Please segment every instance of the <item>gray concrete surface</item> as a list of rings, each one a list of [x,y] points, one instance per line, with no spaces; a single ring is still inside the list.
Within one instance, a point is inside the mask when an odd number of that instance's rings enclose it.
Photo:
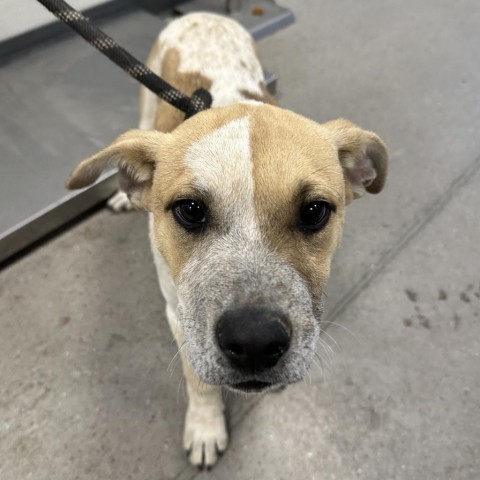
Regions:
[[[185,399],[179,366],[166,370],[175,350],[165,319],[146,238],[146,217],[142,214],[117,216],[101,211],[0,272],[0,479],[252,479],[469,479],[480,479],[480,278],[478,272],[480,253],[480,136],[480,70],[478,59],[480,12],[473,1],[370,1],[288,1],[298,18],[297,25],[261,43],[260,50],[266,67],[279,74],[281,104],[320,121],[343,115],[381,134],[390,147],[392,163],[389,187],[379,196],[362,199],[350,207],[343,243],[336,257],[329,288],[326,324],[333,322],[324,338],[334,351],[333,355],[319,345],[318,355],[330,356],[323,375],[316,366],[309,381],[278,394],[248,399],[229,397],[229,412],[232,434],[231,447],[211,473],[199,473],[187,465],[180,444]]]

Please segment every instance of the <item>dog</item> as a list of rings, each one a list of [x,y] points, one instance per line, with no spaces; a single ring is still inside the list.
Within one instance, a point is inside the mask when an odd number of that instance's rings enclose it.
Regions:
[[[196,13],[173,20],[160,34],[147,60],[148,67],[188,96],[202,86],[213,94],[213,107],[184,121],[184,115],[142,87],[139,129],[126,132],[104,149],[79,164],[68,179],[67,188],[76,189],[92,185],[105,168],[118,167],[121,187],[135,207],[148,210],[151,246],[161,289],[166,301],[166,315],[180,352],[189,399],[182,442],[193,465],[210,468],[226,448],[228,441],[221,387],[254,394],[301,381],[308,372],[319,336],[324,292],[334,252],[340,242],[346,205],[367,193],[379,193],[384,186],[387,170],[387,150],[380,137],[342,118],[320,124],[275,105],[265,86],[262,70],[251,35],[234,20],[212,14]],[[122,196],[116,206],[122,209]]]

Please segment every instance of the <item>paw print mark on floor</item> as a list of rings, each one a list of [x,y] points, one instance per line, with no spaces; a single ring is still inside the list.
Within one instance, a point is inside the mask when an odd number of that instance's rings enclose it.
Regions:
[[[468,303],[470,303],[471,299],[469,295],[465,291],[460,293],[460,298],[463,302]]]
[[[411,327],[413,322],[411,318],[405,318],[404,317],[403,322],[406,327]]]
[[[418,317],[419,322],[421,326],[427,329],[430,329],[430,322],[429,318],[428,318],[422,314],[419,314]]]
[[[414,313],[411,317],[405,317],[402,319],[404,327],[413,327],[418,325],[426,329],[432,329],[432,321],[422,311],[424,306],[422,302],[419,302],[419,293],[410,287],[403,289],[407,297],[413,305]],[[463,290],[458,293],[458,298],[465,304],[469,304],[473,306],[476,298],[480,299],[480,285],[469,283]],[[453,330],[457,330],[461,327],[462,319],[458,313],[451,312],[450,316],[445,309],[449,309],[448,305],[442,306],[440,311],[439,306],[429,305],[446,320],[450,318],[449,323]],[[449,295],[444,287],[439,287],[437,291],[437,300],[448,303],[455,301],[451,294]],[[475,317],[480,317],[480,312],[475,309],[470,313]]]

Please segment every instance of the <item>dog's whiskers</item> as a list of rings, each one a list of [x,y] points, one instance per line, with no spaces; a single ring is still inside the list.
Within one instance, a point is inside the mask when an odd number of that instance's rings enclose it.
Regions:
[[[352,337],[357,338],[357,335],[350,330],[350,329],[343,325],[337,322],[333,321],[323,321],[322,319],[321,324],[322,325],[331,325],[339,327],[343,329],[352,336]],[[324,331],[326,330],[321,330]]]
[[[327,370],[331,370],[333,362],[333,360],[329,357],[322,356],[321,353],[315,352],[315,356],[320,360],[321,358],[321,363],[323,368],[324,366],[323,373],[325,374]]]
[[[321,368],[322,374],[326,374],[325,373],[324,367],[328,369],[331,368],[331,360],[329,359],[325,359],[316,351],[314,351],[314,353],[315,357],[319,360]]]
[[[334,352],[332,348],[324,339],[320,338],[319,339],[319,343],[323,350],[326,354],[328,359],[330,359],[334,356]]]
[[[200,392],[202,384],[202,383],[200,379],[198,377],[197,387],[196,389],[197,393],[201,394],[201,390]]]
[[[306,348],[311,351],[318,360],[318,363],[313,357],[311,360],[312,364],[316,367],[317,367],[323,377],[325,376],[325,372],[323,366],[324,364],[328,365],[327,364],[326,360],[321,357],[316,351],[317,350],[307,347]],[[309,369],[305,366],[306,372],[310,379],[311,379]]]
[[[340,348],[338,343],[326,330],[322,330],[321,335],[325,335],[332,340],[336,347]]]
[[[320,355],[322,356],[323,362],[327,368],[331,368],[332,364],[333,364],[333,360],[335,357],[335,352],[330,344],[323,339],[321,337],[319,340],[319,346],[321,347],[320,352],[315,352],[317,356]]]
[[[179,404],[179,400],[180,392],[181,387],[184,385],[184,378],[182,374],[181,376],[178,384],[177,391],[177,404]],[[185,392],[182,388],[183,392],[183,398],[185,398]]]
[[[179,355],[181,351],[185,346],[186,345],[186,341],[184,341],[175,354],[171,360],[166,370],[171,376],[176,366],[177,365],[173,364],[175,360]]]
[[[324,370],[321,359],[320,358],[318,363],[314,357],[312,360],[313,365],[318,368],[318,369],[323,377],[324,375]],[[318,353],[317,355],[315,351],[314,353],[316,357],[318,357]]]
[[[310,370],[308,369],[305,371],[307,372],[306,377],[306,382],[307,384],[312,385],[313,383]],[[313,362],[314,364],[316,363],[314,362]]]

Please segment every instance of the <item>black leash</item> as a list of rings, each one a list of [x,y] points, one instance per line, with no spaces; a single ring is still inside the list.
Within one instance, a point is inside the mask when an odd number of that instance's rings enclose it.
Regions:
[[[68,25],[102,53],[159,97],[186,114],[186,118],[211,107],[212,101],[211,93],[202,88],[196,90],[190,98],[170,85],[121,47],[110,37],[91,23],[89,19],[62,0],[37,0],[58,18]]]

